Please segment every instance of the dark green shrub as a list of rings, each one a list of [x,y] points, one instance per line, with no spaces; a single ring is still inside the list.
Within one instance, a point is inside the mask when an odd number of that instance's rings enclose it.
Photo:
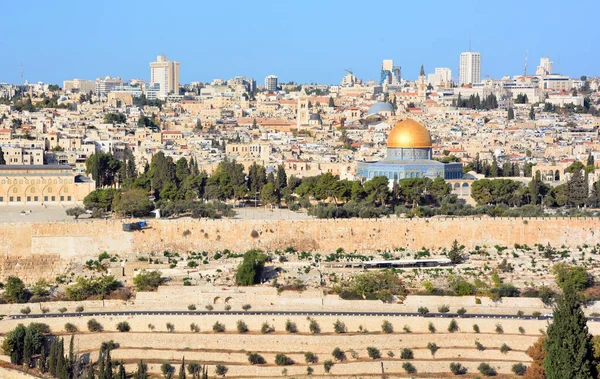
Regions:
[[[126,321],[122,321],[117,324],[116,329],[120,332],[129,332],[131,329],[129,323]]]
[[[405,371],[409,374],[413,374],[417,372],[416,368],[415,367],[412,363],[408,362],[404,362],[402,366]]]
[[[101,332],[103,329],[102,325],[97,321],[94,319],[90,319],[87,324],[89,332]]]
[[[283,354],[279,353],[281,354],[277,354],[275,358],[275,364],[279,366],[282,366],[291,365],[294,363],[292,359]]]
[[[385,320],[384,320],[381,327],[383,332],[386,333],[393,333],[393,327],[391,323],[389,321]]]
[[[486,363],[481,363],[478,367],[479,372],[483,375],[486,376],[495,376],[496,374],[496,372],[494,368],[488,364]]]
[[[403,359],[414,359],[414,354],[412,350],[408,348],[404,348],[401,352],[400,358]]]
[[[368,355],[371,359],[377,359],[381,358],[381,356],[380,352],[377,348],[373,347],[367,347],[367,351]]]

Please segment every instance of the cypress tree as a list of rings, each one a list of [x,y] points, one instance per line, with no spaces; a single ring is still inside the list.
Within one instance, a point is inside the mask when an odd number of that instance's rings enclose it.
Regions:
[[[105,363],[104,354],[101,348],[100,355],[98,361],[98,378],[100,379],[104,379],[105,367]]]
[[[554,311],[552,323],[548,327],[546,347],[546,356],[544,363],[547,379],[591,379],[596,377],[596,370],[594,365],[593,348],[591,336],[588,332],[585,316],[581,307],[580,295],[569,286],[563,289],[563,294],[558,300]]]
[[[93,363],[90,362],[86,375],[86,379],[95,379],[95,376],[93,367]]]
[[[40,357],[38,366],[39,370],[43,373],[47,372],[47,349],[44,343],[41,348]]]
[[[54,340],[51,345],[50,350],[48,361],[48,372],[49,372],[51,376],[56,376],[57,353],[58,345],[57,340]]]
[[[278,165],[278,167],[276,172],[277,190],[281,190],[287,186],[287,176],[284,165],[282,164],[283,165]]]
[[[123,361],[121,361],[119,365],[117,379],[126,379],[126,372],[125,370]]]
[[[34,345],[33,336],[31,328],[27,328],[24,338],[23,346],[22,359],[24,365],[28,368],[32,367],[32,358],[35,352],[34,349]]]
[[[513,120],[515,116],[514,113],[514,111],[512,107],[509,107],[508,110],[508,114],[507,116],[508,120]]]
[[[142,361],[144,360],[140,360],[139,364],[138,362],[138,367],[137,371],[134,375],[133,377],[136,379],[148,379],[147,369],[147,365]]]
[[[185,357],[183,357],[178,376],[178,379],[186,379],[185,366]]]
[[[572,174],[571,178],[568,182],[568,199],[569,205],[578,207],[584,205],[588,197],[587,181],[581,169],[576,169]]]
[[[112,379],[112,362],[110,353],[110,349],[107,349],[106,360],[104,372],[102,379]]]
[[[74,335],[71,335],[69,346],[68,365],[68,370],[71,375],[71,376],[75,377],[75,363],[76,361],[74,351]]]

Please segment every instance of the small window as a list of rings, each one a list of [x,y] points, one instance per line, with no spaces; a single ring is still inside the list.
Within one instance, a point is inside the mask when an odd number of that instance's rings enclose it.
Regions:
[[[48,196],[44,196],[44,201],[47,202],[48,200]]]
[[[67,199],[67,201],[71,201],[72,197],[71,199],[71,196],[68,196]]]
[[[56,201],[56,197],[54,196],[52,196],[51,199],[52,202],[55,202]]]
[[[27,196],[27,202],[30,202],[31,201],[31,197],[29,196]]]
[[[64,196],[60,196],[60,201],[63,202],[64,200]]]
[[[19,196],[17,196],[17,202],[21,202],[21,197]]]
[[[34,201],[37,202],[38,202],[38,196],[34,196]]]
[[[2,196],[0,196],[0,202],[3,202],[4,201]]]
[[[14,202],[14,198],[12,196],[10,197],[9,198],[9,202]]]

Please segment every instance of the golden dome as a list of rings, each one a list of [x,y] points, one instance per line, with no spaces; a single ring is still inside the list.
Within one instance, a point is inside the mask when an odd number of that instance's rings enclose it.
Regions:
[[[412,119],[406,119],[397,123],[389,134],[387,142],[387,148],[432,148],[432,143],[431,138],[429,133],[425,126]]]

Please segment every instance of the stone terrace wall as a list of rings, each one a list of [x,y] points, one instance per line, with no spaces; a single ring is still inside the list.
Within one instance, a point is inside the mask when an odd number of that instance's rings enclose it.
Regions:
[[[379,249],[390,249],[401,247],[412,249],[449,247],[455,238],[470,249],[476,245],[497,245],[511,246],[516,243],[532,245],[536,243],[571,246],[600,243],[600,220],[593,218],[475,218],[402,219],[286,220],[199,220],[189,219],[167,220],[149,220],[149,228],[142,231],[123,232],[121,220],[86,220],[63,222],[29,223],[0,223],[1,274],[3,278],[8,273],[22,270],[26,273],[32,267],[52,274],[61,271],[61,265],[56,262],[57,256],[63,263],[94,256],[104,251],[122,254],[173,251],[214,251],[226,249],[240,253],[254,247],[266,250],[283,249],[293,245],[297,250],[314,251],[332,251],[340,247],[348,251],[370,252]]]

